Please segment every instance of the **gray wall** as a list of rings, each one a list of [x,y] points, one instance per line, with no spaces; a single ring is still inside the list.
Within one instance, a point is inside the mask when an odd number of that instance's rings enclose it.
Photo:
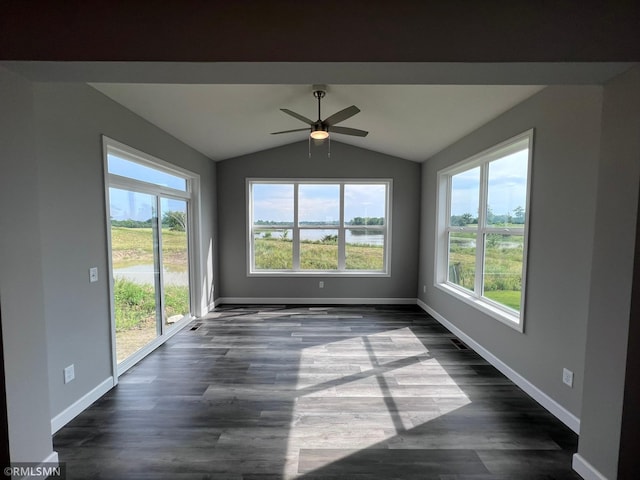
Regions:
[[[573,414],[580,418],[589,297],[592,247],[594,229],[595,197],[600,131],[602,87],[548,87],[449,147],[423,164],[422,179],[422,213],[420,249],[420,285],[426,285],[427,293],[419,292],[420,299]],[[530,230],[524,335],[434,287],[434,276],[436,176],[438,170],[464,159],[535,126],[530,213]],[[568,388],[561,382],[563,366],[574,372],[574,388]]]
[[[3,327],[11,419],[20,417],[23,407],[27,408],[29,420],[20,423],[21,435],[11,435],[13,459],[40,461],[44,450],[51,449],[50,420],[112,375],[108,299],[106,230],[101,133],[201,175],[202,189],[201,241],[203,258],[202,277],[197,282],[203,286],[203,304],[212,303],[216,256],[214,227],[216,220],[215,163],[86,85],[80,84],[32,84],[3,71],[2,106],[3,135],[2,154],[2,205],[20,205],[20,211],[2,208],[2,289]],[[76,380],[63,384],[63,367],[75,363]],[[88,284],[88,269],[91,265],[99,268],[99,283]],[[46,418],[46,434],[41,439],[37,427],[28,426]]]
[[[34,137],[33,91],[30,83],[0,67],[0,206],[0,300],[2,304],[2,326],[11,460],[15,462],[41,462],[52,454],[48,381],[47,374],[47,341],[46,337],[44,291],[42,279],[39,213],[39,194],[37,190],[37,164]]]
[[[324,147],[312,147],[312,158],[308,158],[308,141],[303,141],[277,148],[224,161],[218,163],[218,197],[220,249],[223,254],[220,259],[220,273],[222,280],[220,296],[227,297],[262,298],[267,297],[306,298],[415,298],[417,274],[417,258],[420,188],[420,164],[332,141],[330,159]],[[393,178],[391,278],[352,278],[324,277],[325,289],[318,289],[318,277],[308,278],[259,278],[247,276],[246,246],[247,242],[245,181],[246,177],[279,178]]]
[[[105,135],[135,148],[202,175],[202,222],[201,236],[204,261],[215,258],[215,252],[209,256],[208,251],[214,237],[215,211],[215,163],[88,86],[80,84],[35,83],[36,141],[39,173],[37,184],[39,195],[42,265],[48,350],[48,372],[52,417],[61,412],[111,375],[111,359],[105,207],[101,134]],[[63,368],[71,363],[75,365],[76,380],[68,384],[63,383]],[[88,268],[98,266],[99,282],[92,284],[88,283]],[[211,286],[205,286],[205,296],[211,291]]]
[[[596,228],[592,261],[591,300],[589,304],[588,335],[586,346],[586,375],[583,396],[583,419],[578,453],[609,479],[616,478],[617,471],[624,392],[634,255],[636,216],[640,175],[640,66],[606,84],[604,90],[603,119],[597,201]]]

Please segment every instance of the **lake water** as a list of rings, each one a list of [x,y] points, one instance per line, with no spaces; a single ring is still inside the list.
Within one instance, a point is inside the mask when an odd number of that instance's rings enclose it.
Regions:
[[[362,234],[354,235],[351,230],[346,230],[346,243],[355,244],[363,244],[384,246],[384,235],[380,234]],[[303,239],[315,241],[320,240],[327,235],[337,235],[338,231],[330,229],[300,229],[304,236]],[[272,238],[282,238],[283,231],[271,231]],[[287,238],[292,239],[292,231],[288,230]],[[258,236],[262,236],[263,232]]]

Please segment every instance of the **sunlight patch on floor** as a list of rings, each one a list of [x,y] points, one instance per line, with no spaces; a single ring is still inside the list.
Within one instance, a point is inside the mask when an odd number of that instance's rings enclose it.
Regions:
[[[409,327],[361,336],[351,336],[342,340],[308,347],[301,351],[296,387],[296,395],[287,444],[289,453],[297,452],[301,449],[328,449],[327,465],[356,452],[376,445],[376,448],[394,448],[393,438],[472,402]],[[287,473],[294,479],[294,473],[290,467]],[[405,448],[419,448],[408,444]]]

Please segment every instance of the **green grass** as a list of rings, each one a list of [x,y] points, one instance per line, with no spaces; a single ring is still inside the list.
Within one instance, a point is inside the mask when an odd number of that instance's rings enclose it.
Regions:
[[[501,304],[519,311],[522,282],[522,274],[523,236],[503,236],[496,234],[489,234],[487,238],[485,252],[484,296]],[[450,266],[449,271],[449,280],[469,290],[474,290],[476,248],[469,245],[470,240],[476,239],[474,233],[457,233],[451,233],[449,251]]]
[[[116,332],[120,332],[135,329],[143,329],[155,323],[156,307],[155,289],[153,284],[142,284],[121,278],[115,278],[114,285]],[[153,232],[151,228],[138,228],[112,227],[111,232],[113,267],[116,269],[139,264],[154,264],[153,239]],[[163,264],[169,271],[185,271],[188,265],[187,254],[187,237],[186,232],[174,231],[167,229],[162,229]],[[189,312],[189,291],[187,286],[168,285],[164,287],[165,314],[167,318],[172,316]]]
[[[156,304],[154,286],[150,284],[140,284],[121,278],[115,278],[114,283],[116,332],[143,328],[146,324],[155,322]],[[187,313],[189,309],[189,299],[188,286],[165,286],[165,308],[167,317],[174,315]]]
[[[338,247],[336,243],[325,244],[321,242],[301,242],[300,249],[300,268],[304,270],[337,270],[338,266]]]
[[[518,311],[520,310],[521,291],[515,290],[494,290],[490,291],[485,291],[484,296],[494,301]]]
[[[255,238],[254,243],[255,268],[263,270],[287,270],[292,268],[293,247],[291,241],[274,238]],[[306,242],[302,241],[300,248],[300,268],[306,270],[338,270],[338,247],[334,241],[312,241]],[[383,270],[383,246],[374,245],[346,244],[346,270]]]
[[[154,260],[153,251],[153,233],[151,228],[139,228],[111,227],[112,256],[115,268],[121,268],[138,264],[152,264]],[[187,232],[174,231],[167,229],[162,229],[162,245],[164,264],[169,268],[186,268],[187,260]]]

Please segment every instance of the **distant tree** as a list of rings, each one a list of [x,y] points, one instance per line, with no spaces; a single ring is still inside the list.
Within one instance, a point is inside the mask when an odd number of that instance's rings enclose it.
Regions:
[[[514,209],[514,223],[523,224],[524,224],[525,218],[525,210],[520,206],[519,206]]]
[[[471,214],[469,213],[464,213],[462,216],[462,220],[466,226],[467,225],[473,223],[473,218]]]
[[[384,225],[384,217],[355,217],[348,222],[349,225],[367,225],[365,226],[374,225]]]
[[[477,219],[474,219],[470,213],[465,213],[461,215],[451,215],[451,226],[465,226],[471,224],[477,223]]]
[[[117,220],[111,219],[111,225],[115,227],[134,228],[151,228],[152,224],[152,219],[150,219],[143,221],[129,219],[125,220]]]
[[[163,214],[162,225],[169,228],[172,231],[185,231],[186,225],[186,213],[178,211],[168,211]]]

